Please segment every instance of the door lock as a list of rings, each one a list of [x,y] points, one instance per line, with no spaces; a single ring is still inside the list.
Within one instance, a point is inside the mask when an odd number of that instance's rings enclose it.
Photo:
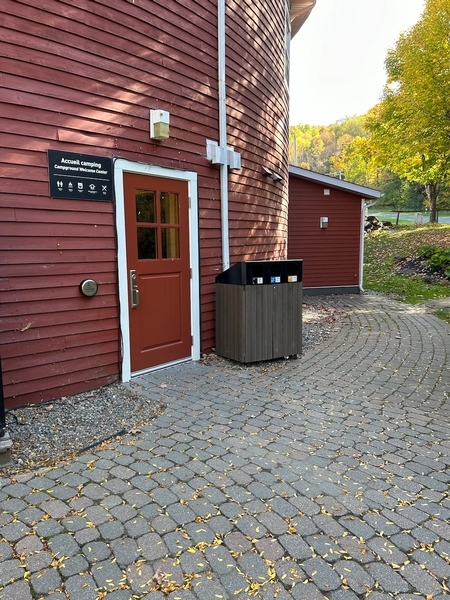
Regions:
[[[137,284],[137,278],[136,271],[134,270],[130,270],[130,282],[131,302],[131,306],[132,308],[136,308],[139,304],[139,292]]]

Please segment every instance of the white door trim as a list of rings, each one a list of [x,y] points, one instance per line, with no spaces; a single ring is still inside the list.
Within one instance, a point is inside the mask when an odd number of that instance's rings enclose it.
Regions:
[[[191,301],[191,328],[193,339],[191,350],[191,360],[198,360],[200,356],[200,315],[199,278],[198,213],[197,172],[172,169],[141,163],[119,158],[114,160],[115,207],[118,254],[117,260],[118,264],[119,308],[122,349],[122,382],[130,381],[132,375],[131,370],[128,277],[125,230],[125,207],[123,174],[126,172],[184,181],[188,182],[188,195],[190,200],[189,213],[189,238],[190,266],[192,274],[190,285]]]

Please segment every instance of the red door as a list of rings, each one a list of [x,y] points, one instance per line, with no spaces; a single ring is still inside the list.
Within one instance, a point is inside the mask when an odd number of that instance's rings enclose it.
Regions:
[[[189,228],[187,182],[124,172],[126,240],[128,270],[131,370],[135,372],[191,356],[190,293]]]

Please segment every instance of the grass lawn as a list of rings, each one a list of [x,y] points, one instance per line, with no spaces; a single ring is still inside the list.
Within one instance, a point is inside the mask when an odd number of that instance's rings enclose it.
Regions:
[[[410,223],[390,231],[374,232],[365,237],[364,289],[393,294],[396,299],[411,304],[418,304],[431,299],[436,299],[450,296],[450,279],[433,281],[418,274],[408,275],[401,275],[396,273],[399,260],[417,257],[422,246],[432,246],[443,249],[450,248],[450,225],[426,225],[419,227]],[[450,312],[444,309],[439,311],[438,316],[450,322]]]

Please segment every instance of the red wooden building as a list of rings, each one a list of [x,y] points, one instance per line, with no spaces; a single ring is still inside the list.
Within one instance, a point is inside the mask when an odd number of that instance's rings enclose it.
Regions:
[[[296,167],[290,166],[288,246],[288,259],[303,259],[303,289],[305,294],[359,293],[362,288],[364,245],[364,219],[365,205],[381,197],[381,193],[376,190]]]
[[[288,84],[289,30],[298,31],[316,0],[256,2],[252,0],[88,0],[74,3],[70,0],[3,0],[0,6],[0,114],[2,137],[0,152],[0,239],[1,327],[0,350],[7,407],[46,400],[101,386],[158,366],[197,358],[214,345],[214,277],[231,263],[248,259],[286,258],[288,204]],[[265,177],[263,166],[276,175]]]

